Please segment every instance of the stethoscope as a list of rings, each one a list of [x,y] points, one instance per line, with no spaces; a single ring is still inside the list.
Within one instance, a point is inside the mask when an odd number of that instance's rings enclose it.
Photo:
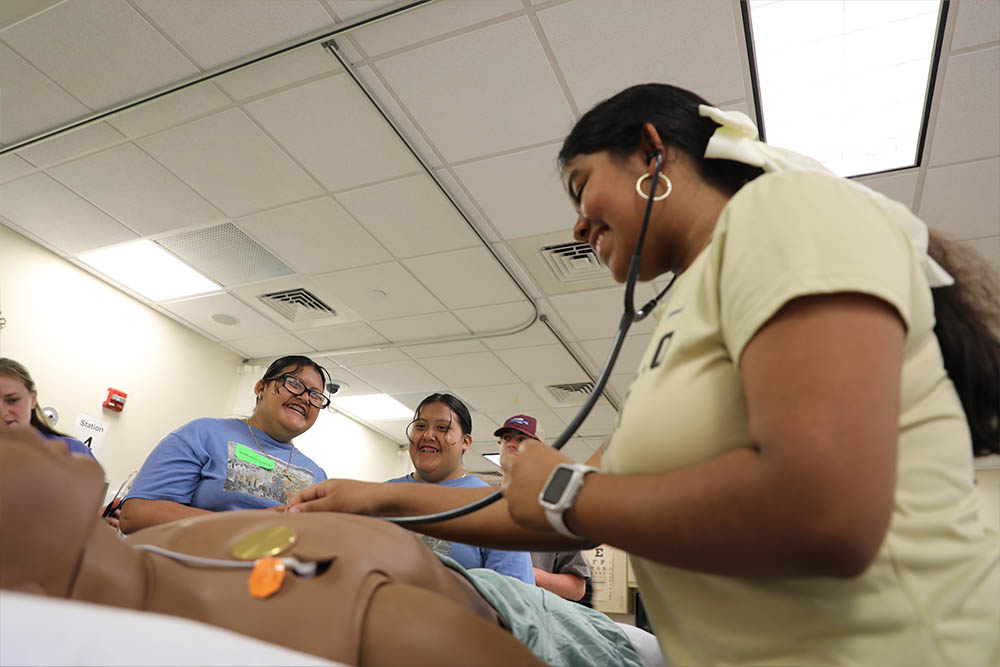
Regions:
[[[647,157],[656,159],[651,178],[652,188],[646,206],[634,254],[630,262],[625,288],[623,313],[608,358],[591,394],[576,416],[550,446],[557,450],[561,449],[580,427],[602,394],[621,349],[626,335],[632,324],[646,318],[672,286],[677,276],[673,276],[664,289],[637,311],[633,307],[635,285],[638,277],[641,253],[654,200],[653,195],[662,168],[663,154],[658,150]],[[404,517],[376,517],[400,525],[407,525],[439,522],[464,516],[492,504],[503,496],[499,489],[476,501],[453,509],[427,515]]]

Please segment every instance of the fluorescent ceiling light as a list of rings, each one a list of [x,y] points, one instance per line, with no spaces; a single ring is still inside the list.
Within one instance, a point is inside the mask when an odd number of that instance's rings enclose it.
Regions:
[[[501,455],[499,453],[495,454],[483,454],[482,457],[494,464],[498,467],[501,467],[500,459]]]
[[[77,258],[111,279],[153,301],[160,301],[220,290],[221,286],[209,280],[154,242],[146,239],[80,254]]]
[[[332,398],[331,402],[336,408],[365,421],[388,421],[404,419],[411,419],[414,411],[387,394],[369,394],[362,395],[339,397]]]
[[[841,176],[851,176],[916,165],[941,0],[750,0],[750,12],[764,126],[768,143],[806,154]]]

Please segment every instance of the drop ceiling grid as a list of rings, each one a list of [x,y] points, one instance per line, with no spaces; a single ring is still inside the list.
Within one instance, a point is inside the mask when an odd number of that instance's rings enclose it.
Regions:
[[[167,39],[123,0],[107,0],[101,3],[85,2],[67,2],[3,31],[0,38],[75,97],[92,109],[106,108],[127,99],[148,93],[198,73],[199,69],[169,43]],[[53,40],[50,35],[59,35],[59,39]]]

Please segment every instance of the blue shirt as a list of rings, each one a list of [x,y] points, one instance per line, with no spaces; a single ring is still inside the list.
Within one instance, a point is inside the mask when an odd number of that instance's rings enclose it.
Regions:
[[[206,510],[262,509],[285,503],[292,493],[327,478],[325,472],[303,453],[288,443],[280,443],[255,427],[252,438],[249,425],[238,419],[201,418],[185,424],[168,435],[153,449],[141,468],[126,499],[135,498],[170,501]]]
[[[52,440],[56,439],[64,441],[67,445],[71,453],[83,454],[95,459],[94,454],[88,446],[79,440],[70,436],[63,436],[50,434],[40,431],[39,431],[45,439]]]
[[[484,548],[422,535],[421,539],[435,552],[450,557],[467,569],[484,568],[513,577],[532,585],[535,583],[533,567],[529,552],[510,551]],[[439,482],[442,486],[479,488],[490,486],[472,474],[461,478]],[[388,480],[387,483],[423,483],[412,474]]]

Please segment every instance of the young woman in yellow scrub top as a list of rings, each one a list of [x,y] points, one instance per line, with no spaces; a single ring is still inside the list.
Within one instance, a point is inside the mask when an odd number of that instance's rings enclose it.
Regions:
[[[655,198],[641,258],[640,280],[676,273],[679,281],[656,313],[658,323],[607,447],[588,463],[601,469],[591,473],[537,442],[526,442],[505,473],[505,500],[459,519],[416,527],[424,533],[507,548],[580,546],[562,532],[631,552],[646,607],[667,660],[675,664],[1000,664],[1000,541],[981,519],[982,501],[974,482],[973,453],[997,452],[1000,373],[996,290],[981,290],[989,302],[968,303],[983,274],[958,283],[927,254],[928,230],[905,206],[830,173],[806,157],[764,145],[746,115],[713,108],[698,96],[674,86],[651,84],[626,89],[583,115],[559,153],[566,187],[579,213],[573,235],[591,244],[618,282],[625,279],[649,196]],[[299,495],[292,508],[422,516],[484,495],[473,490],[376,488],[330,480]],[[948,331],[968,325],[955,348]],[[934,298],[941,303],[936,336]]]

